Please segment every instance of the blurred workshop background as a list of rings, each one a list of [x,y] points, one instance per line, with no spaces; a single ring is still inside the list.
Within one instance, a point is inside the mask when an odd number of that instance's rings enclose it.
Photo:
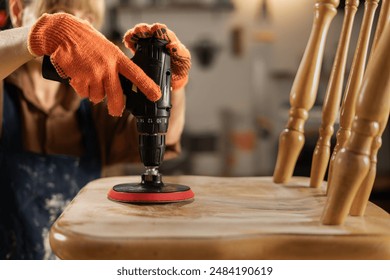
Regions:
[[[185,130],[182,141],[183,151],[180,157],[174,160],[163,162],[162,171],[166,174],[186,174],[218,176],[272,176],[276,157],[279,135],[287,120],[289,107],[289,95],[292,84],[310,34],[313,17],[313,1],[301,0],[288,1],[278,0],[107,0],[107,16],[103,31],[111,40],[120,40],[124,31],[140,22],[152,23],[160,21],[176,32],[181,41],[190,49],[193,59],[193,64],[187,89],[187,109]],[[321,120],[321,108],[336,50],[344,14],[344,1],[341,1],[337,14],[332,23],[327,40],[317,99],[305,127],[306,142],[294,174],[302,176],[309,176],[313,151],[318,137],[318,130]],[[383,136],[383,144],[379,153],[377,178],[371,199],[380,204],[389,211],[390,189],[390,152],[389,129],[387,128]],[[357,13],[351,41],[347,64],[346,81],[352,60],[363,14],[363,3]]]
[[[109,39],[119,42],[126,30],[141,22],[150,23],[159,22],[164,23],[177,34],[180,39],[191,51],[193,63],[186,92],[187,98],[186,124],[182,140],[182,154],[176,159],[164,162],[161,171],[168,175],[253,176],[271,176],[275,165],[279,134],[286,123],[288,115],[290,90],[310,34],[313,17],[313,6],[315,1],[299,0],[290,1],[280,0],[106,0],[107,10],[103,32]],[[309,176],[313,151],[318,137],[318,130],[321,120],[321,107],[331,70],[344,15],[344,1],[340,1],[338,12],[331,25],[326,45],[317,99],[305,127],[306,142],[296,167],[294,175]],[[377,177],[371,199],[390,212],[390,144],[389,127],[383,135],[383,144],[379,153]],[[346,82],[353,57],[363,15],[363,0],[356,15],[347,63]],[[134,169],[143,167],[127,166],[125,174],[135,174]],[[339,127],[336,121],[336,132]],[[377,11],[375,21],[379,16]]]

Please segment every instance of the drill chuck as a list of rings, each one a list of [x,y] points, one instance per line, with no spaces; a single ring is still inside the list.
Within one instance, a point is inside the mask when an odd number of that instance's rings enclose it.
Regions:
[[[163,160],[163,156],[165,152],[165,134],[158,133],[160,134],[141,134],[139,137],[139,150],[141,159],[144,165],[148,167],[156,167],[160,166]]]

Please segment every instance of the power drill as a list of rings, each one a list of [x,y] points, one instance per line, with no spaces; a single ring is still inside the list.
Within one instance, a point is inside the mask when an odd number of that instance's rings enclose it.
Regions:
[[[136,51],[131,60],[136,64],[155,82],[159,85],[163,96],[156,102],[149,101],[146,97],[131,81],[120,75],[120,80],[123,91],[126,97],[126,108],[135,116],[139,135],[139,150],[140,158],[145,167],[145,171],[141,176],[141,183],[128,183],[116,185],[108,192],[108,198],[112,200],[131,203],[161,203],[176,202],[190,200],[195,196],[188,186],[168,183],[163,183],[161,174],[158,169],[162,162],[165,150],[165,138],[168,128],[171,106],[171,88],[170,84],[171,78],[169,53],[165,50],[166,41],[152,37],[150,38],[141,39],[137,42]],[[58,75],[50,61],[50,57],[45,56],[43,62],[43,76],[48,79],[55,80],[62,82],[67,82]]]
[[[162,96],[158,101],[154,102],[149,101],[142,92],[141,92],[127,79],[121,77],[121,84],[126,96],[126,109],[130,111],[136,118],[137,128],[139,135],[139,151],[141,160],[146,168],[146,172],[142,176],[142,181],[148,182],[148,184],[158,186],[161,182],[161,177],[157,171],[157,169],[162,163],[165,150],[165,138],[168,128],[171,106],[170,98],[171,94],[171,88],[170,83],[171,79],[170,66],[170,56],[166,52],[164,47],[167,42],[152,37],[147,39],[140,39],[137,45],[135,54],[131,60],[136,64],[153,80],[160,86]]]

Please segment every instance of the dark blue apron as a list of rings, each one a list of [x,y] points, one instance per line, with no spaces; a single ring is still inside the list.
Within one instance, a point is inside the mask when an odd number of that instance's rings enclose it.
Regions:
[[[23,150],[22,143],[21,122],[19,104],[17,95],[21,94],[19,89],[12,85],[4,84],[4,106],[2,135],[0,145],[0,238],[4,238],[0,243],[0,258],[17,259],[49,259],[54,258],[48,242],[48,235],[51,225],[61,213],[64,208],[85,184],[101,175],[101,167],[98,140],[91,116],[90,104],[87,100],[83,100],[78,111],[79,122],[85,148],[85,153],[81,158],[63,155],[44,155],[30,152]]]

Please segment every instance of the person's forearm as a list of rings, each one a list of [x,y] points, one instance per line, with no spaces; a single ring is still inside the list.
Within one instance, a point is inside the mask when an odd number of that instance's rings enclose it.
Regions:
[[[29,29],[29,27],[23,27],[19,28],[14,28],[9,30],[1,31],[0,34],[0,80],[2,80],[10,74],[15,70],[25,63],[34,58],[28,50],[27,45],[27,40]]]
[[[184,128],[185,118],[185,89],[180,89],[172,92],[171,99],[172,107],[171,114],[169,122],[169,126],[166,138],[166,145],[174,145],[179,141]]]

